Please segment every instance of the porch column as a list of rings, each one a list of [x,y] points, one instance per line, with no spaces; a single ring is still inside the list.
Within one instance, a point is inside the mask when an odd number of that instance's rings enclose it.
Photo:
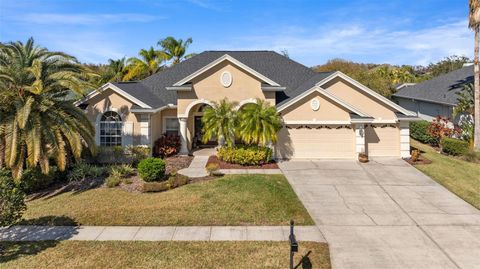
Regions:
[[[188,144],[187,135],[187,117],[182,117],[180,118],[179,119],[179,123],[181,143],[181,148],[179,154],[182,155],[188,155],[189,151],[188,152],[188,147],[187,142]]]
[[[410,152],[410,137],[409,122],[407,121],[401,121],[399,122],[400,132],[400,157],[403,158],[407,158],[411,157]]]
[[[357,155],[360,153],[364,153],[368,154],[368,152],[366,152],[365,143],[365,128],[363,123],[361,124],[355,124],[355,128],[356,146],[356,153]]]

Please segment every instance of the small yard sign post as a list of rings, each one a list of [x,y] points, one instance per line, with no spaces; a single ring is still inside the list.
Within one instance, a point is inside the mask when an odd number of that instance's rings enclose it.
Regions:
[[[298,243],[295,236],[294,231],[294,222],[292,219],[290,222],[290,233],[289,237],[290,247],[290,269],[293,269],[294,267],[294,262],[293,260],[295,251],[296,252],[298,252]]]

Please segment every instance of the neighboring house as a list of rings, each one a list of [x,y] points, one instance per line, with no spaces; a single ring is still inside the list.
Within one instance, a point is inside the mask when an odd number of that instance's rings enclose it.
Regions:
[[[273,51],[206,51],[174,66],[140,81],[132,82],[108,83],[77,103],[84,109],[96,128],[96,140],[99,145],[106,146],[123,145],[143,145],[151,147],[155,141],[165,133],[178,133],[181,138],[181,154],[186,154],[199,144],[202,126],[201,119],[205,107],[225,98],[239,103],[237,110],[247,103],[255,103],[257,98],[265,100],[276,106],[284,121],[284,127],[278,132],[278,142],[274,145],[276,157],[281,159],[298,158],[355,158],[361,152],[366,152],[371,156],[409,157],[409,121],[416,119],[416,115],[364,86],[341,72],[318,73]]]
[[[438,116],[444,116],[452,119],[453,111],[453,110],[457,103],[457,92],[462,91],[462,85],[466,83],[473,82],[473,65],[470,65],[440,76],[434,78],[415,85],[407,85],[403,84],[396,88],[399,90],[393,95],[393,99],[401,106],[408,110],[416,112],[420,118],[430,121]],[[453,119],[455,121],[458,119]]]

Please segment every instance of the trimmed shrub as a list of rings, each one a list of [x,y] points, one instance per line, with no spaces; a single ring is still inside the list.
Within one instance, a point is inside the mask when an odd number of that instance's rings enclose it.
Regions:
[[[105,183],[107,187],[112,188],[117,186],[120,185],[121,181],[121,178],[116,175],[111,175],[105,179]]]
[[[143,180],[149,182],[154,181],[158,181],[164,179],[165,175],[166,165],[164,160],[159,158],[151,157],[149,157],[139,162],[138,166],[138,171],[140,175]]]
[[[131,161],[129,162],[135,167],[136,167],[140,161],[149,157],[150,155],[150,148],[142,146],[131,146],[127,148],[128,153],[129,151]]]
[[[207,173],[211,176],[213,176],[219,174],[219,170],[220,168],[218,164],[216,163],[208,163],[205,169],[206,169]]]
[[[178,135],[169,135],[163,134],[160,138],[155,141],[153,149],[153,155],[157,157],[163,158],[171,156],[177,154],[179,150],[181,145],[180,140],[180,136]]]
[[[21,219],[24,210],[26,210],[26,205],[24,201],[25,195],[17,185],[16,185],[11,177],[6,175],[2,171],[2,175],[0,175],[0,226],[6,226],[14,224]]]
[[[430,126],[430,122],[429,122],[425,120],[421,120],[423,121],[418,121],[410,122],[410,136],[414,139],[425,144],[435,144],[436,142],[435,138],[431,135],[430,135],[428,131],[428,127]]]
[[[469,146],[468,142],[452,138],[444,137],[441,141],[442,151],[448,154],[453,155],[462,155],[468,152],[469,148]]]
[[[267,163],[270,159],[272,154],[272,150],[268,147],[254,146],[238,146],[234,147],[223,147],[219,149],[217,155],[220,160],[231,163],[243,165],[259,165]]]

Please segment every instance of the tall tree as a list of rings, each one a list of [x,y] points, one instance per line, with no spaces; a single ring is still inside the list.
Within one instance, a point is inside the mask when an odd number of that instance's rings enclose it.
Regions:
[[[267,145],[270,143],[275,143],[277,139],[277,133],[281,127],[281,118],[275,107],[271,105],[266,101],[257,99],[255,104],[251,103],[243,106],[240,112],[238,134],[244,142],[248,144]]]
[[[103,82],[103,83],[112,82],[117,82],[122,81],[127,72],[128,71],[126,67],[127,67],[126,58],[124,57],[119,59],[113,60],[115,59],[109,59],[106,68],[105,72],[101,74]]]
[[[162,67],[162,63],[165,59],[160,51],[156,50],[151,46],[148,50],[142,49],[139,53],[140,58],[134,57],[129,58],[127,62],[127,74],[123,78],[124,81],[127,81],[135,79],[142,79],[159,71]]]
[[[193,41],[191,37],[185,40],[180,39],[176,39],[170,36],[158,41],[158,45],[162,47],[162,53],[167,61],[172,61],[172,65],[177,64],[183,60],[191,57],[195,54],[185,54],[189,46]]]
[[[474,43],[474,88],[475,96],[474,105],[475,109],[474,114],[474,148],[480,151],[480,76],[479,55],[480,15],[480,0],[469,0],[469,28],[473,30],[475,34]]]
[[[46,49],[35,45],[31,37],[26,43],[18,42],[0,43],[0,99],[2,106],[0,106],[0,140],[2,156],[5,160],[5,165],[12,170],[13,178],[20,179],[24,166],[29,167],[39,166],[44,174],[49,172],[49,158],[53,159],[60,170],[64,170],[66,165],[68,151],[76,160],[80,159],[81,151],[86,146],[95,154],[94,129],[84,112],[75,106],[72,101],[73,93],[83,94],[84,90],[93,86],[88,83],[91,73],[78,63],[74,57],[60,52],[51,52]]]

